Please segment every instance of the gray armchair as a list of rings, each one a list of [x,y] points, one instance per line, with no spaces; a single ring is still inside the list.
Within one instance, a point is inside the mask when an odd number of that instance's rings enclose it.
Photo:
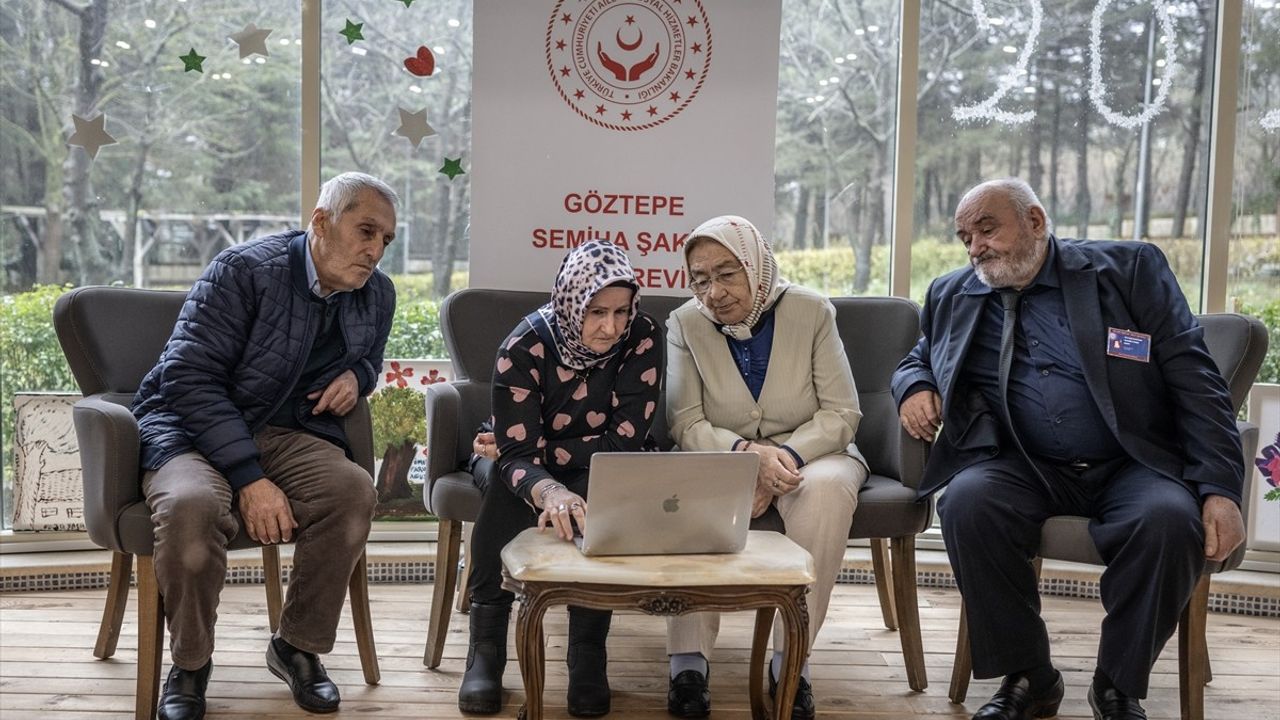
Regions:
[[[1206,642],[1207,609],[1211,574],[1236,569],[1243,560],[1246,548],[1242,545],[1224,561],[1208,563],[1179,621],[1178,642],[1181,717],[1185,720],[1204,720],[1204,687],[1211,679]],[[1206,344],[1229,387],[1233,409],[1238,411],[1245,400],[1266,354],[1268,339],[1266,327],[1258,319],[1238,314],[1213,314],[1197,316],[1204,329]],[[1088,532],[1089,518],[1077,516],[1054,516],[1042,528],[1037,571],[1043,558],[1105,566]],[[966,618],[962,604],[949,696],[953,703],[964,703],[972,671],[972,664]],[[1241,434],[1246,475],[1242,512],[1247,522],[1252,494],[1251,474],[1259,437],[1257,425],[1241,421],[1237,423]]]
[[[928,686],[922,644],[916,581],[915,537],[930,526],[934,499],[917,500],[917,492],[927,456],[927,444],[913,438],[902,429],[889,383],[898,364],[915,345],[919,336],[919,307],[907,299],[888,297],[844,297],[831,299],[836,308],[836,321],[853,373],[863,416],[855,440],[868,462],[870,474],[860,493],[848,537],[871,540],[873,567],[884,623],[888,629],[898,629],[910,689],[920,692]]]
[[[886,626],[893,630],[900,625],[910,687],[923,691],[926,681],[915,587],[914,537],[930,523],[932,501],[916,502],[915,493],[923,468],[925,445],[901,432],[889,387],[892,371],[917,340],[919,329],[918,308],[910,301],[892,298],[836,298],[837,323],[851,361],[864,415],[857,439],[871,466],[871,476],[861,492],[850,530],[850,538],[872,538],[877,582]],[[429,385],[426,396],[428,433],[427,508],[439,517],[436,572],[424,662],[431,669],[440,665],[456,587],[462,523],[476,519],[482,495],[464,469],[476,427],[490,415],[490,384],[498,346],[520,319],[547,300],[546,293],[472,289],[451,294],[440,307],[441,325],[456,381]],[[685,302],[685,298],[644,295],[640,306],[664,326],[668,314]],[[664,412],[659,408],[652,433],[664,450],[670,447]],[[782,530],[781,519],[774,511],[752,523],[753,528]],[[893,558],[890,562],[884,541],[892,542]]]
[[[85,521],[91,541],[113,551],[111,578],[94,654],[103,660],[114,655],[127,602],[132,561],[137,556],[138,618],[138,661],[134,717],[143,720],[155,716],[164,636],[164,612],[152,562],[154,527],[141,490],[138,429],[128,406],[143,377],[154,365],[171,332],[185,298],[185,293],[108,287],[84,287],[69,291],[56,301],[53,318],[60,344],[84,398],[76,403],[73,414],[81,458],[85,501]],[[349,592],[358,648],[367,684],[377,684],[380,676],[372,632],[368,597],[366,560],[362,557],[350,579]],[[372,429],[367,402],[362,399],[346,420],[346,432],[357,463],[372,472]],[[270,628],[275,632],[282,604],[278,546],[262,546]],[[242,530],[230,545],[234,549],[258,546]]]

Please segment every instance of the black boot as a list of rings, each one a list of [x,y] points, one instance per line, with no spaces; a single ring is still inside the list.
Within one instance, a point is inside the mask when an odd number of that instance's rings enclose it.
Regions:
[[[610,625],[612,612],[570,606],[567,663],[569,673],[567,699],[567,708],[570,715],[577,717],[597,717],[609,713],[611,706],[611,694],[607,678],[607,661],[606,640]]]
[[[507,634],[511,603],[479,603],[473,601],[470,606],[470,635],[466,669],[459,691],[458,707],[461,712],[491,714],[499,712],[502,706],[502,680],[507,658]]]

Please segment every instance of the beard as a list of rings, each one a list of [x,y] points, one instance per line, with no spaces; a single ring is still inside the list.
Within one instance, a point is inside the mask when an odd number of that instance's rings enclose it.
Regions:
[[[1029,283],[1034,277],[1047,254],[1047,237],[1039,238],[1024,235],[1024,241],[1015,249],[1007,253],[988,252],[970,261],[978,278],[983,284],[993,288],[1021,287]]]

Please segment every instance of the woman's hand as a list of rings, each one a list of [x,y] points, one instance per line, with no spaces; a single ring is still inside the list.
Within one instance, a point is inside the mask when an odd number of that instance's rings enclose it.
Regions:
[[[754,491],[751,513],[753,519],[761,516],[768,508],[775,497],[773,493],[757,485]]]
[[[760,463],[757,480],[757,488],[764,490],[775,496],[785,495],[798,488],[802,477],[798,470],[793,456],[786,449],[753,441],[747,445],[746,450],[759,453]]]
[[[482,432],[477,434],[473,440],[473,453],[478,456],[483,457],[496,462],[500,456],[496,444],[496,439],[494,433],[490,432]]]
[[[542,511],[538,518],[537,525],[541,533],[543,528],[549,526],[554,528],[558,538],[572,542],[574,535],[572,522],[576,522],[580,532],[585,533],[586,525],[587,505],[585,499],[556,482],[555,487],[544,494],[539,493],[540,488],[535,487],[533,497],[541,499]]]

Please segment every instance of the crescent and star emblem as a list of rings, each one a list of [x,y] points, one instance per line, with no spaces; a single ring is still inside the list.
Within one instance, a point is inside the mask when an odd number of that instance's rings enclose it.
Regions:
[[[711,35],[707,13],[700,0],[559,0],[548,21],[546,36],[547,69],[559,94],[580,117],[608,129],[631,131],[652,128],[673,118],[695,98],[710,71]]]

